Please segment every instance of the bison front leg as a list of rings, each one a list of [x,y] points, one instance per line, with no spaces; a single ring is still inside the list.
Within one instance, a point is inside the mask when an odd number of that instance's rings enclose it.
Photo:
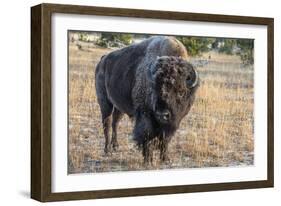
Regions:
[[[170,162],[169,156],[168,153],[168,145],[170,138],[165,138],[165,136],[163,137],[158,141],[160,141],[159,145],[160,153],[160,158],[161,162]]]
[[[152,164],[153,158],[153,148],[152,141],[154,137],[153,126],[151,120],[148,115],[149,114],[143,113],[139,113],[136,118],[135,123],[134,132],[134,139],[139,147],[142,147],[142,151],[144,160],[144,164],[147,165]]]
[[[148,141],[144,143],[143,148],[143,153],[145,167],[146,166],[152,165],[153,161],[153,147],[151,143],[151,141]]]

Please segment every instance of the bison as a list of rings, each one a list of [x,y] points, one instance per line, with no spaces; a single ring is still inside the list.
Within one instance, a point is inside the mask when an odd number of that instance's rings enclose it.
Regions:
[[[187,52],[182,43],[173,37],[160,36],[156,36],[147,39],[137,44],[133,44],[127,47],[112,52],[102,57],[95,70],[95,83],[97,98],[101,111],[103,128],[105,139],[105,146],[104,150],[107,154],[111,149],[115,150],[118,146],[117,137],[117,125],[123,114],[126,114],[134,120],[133,136],[137,144],[142,150],[144,159],[144,163],[152,163],[154,149],[159,149],[161,162],[168,160],[168,144],[171,138],[179,126],[181,121],[188,113],[194,101],[196,91],[199,85],[199,79],[198,74],[194,67],[187,60]],[[110,143],[109,131],[112,118],[112,137]]]

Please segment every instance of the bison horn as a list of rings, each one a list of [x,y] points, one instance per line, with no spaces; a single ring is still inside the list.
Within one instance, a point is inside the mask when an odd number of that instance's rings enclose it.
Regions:
[[[197,86],[199,79],[199,77],[197,72],[193,67],[192,70],[193,70],[191,75],[190,78],[189,78],[185,81],[187,81],[187,87],[191,89],[195,87],[196,86]]]
[[[197,71],[194,69],[193,72],[194,70],[195,79],[192,85],[191,84],[191,88],[195,88],[193,87],[197,86],[199,80],[199,76]]]

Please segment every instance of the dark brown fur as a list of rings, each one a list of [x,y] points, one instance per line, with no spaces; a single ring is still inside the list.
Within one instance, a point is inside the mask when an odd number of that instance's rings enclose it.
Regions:
[[[118,146],[117,139],[117,124],[121,117],[124,113],[135,119],[134,134],[134,139],[143,151],[144,160],[147,164],[153,160],[153,148],[160,148],[160,157],[163,162],[168,159],[167,154],[168,144],[173,134],[179,126],[181,120],[189,111],[194,100],[194,95],[198,85],[198,74],[191,64],[187,63],[187,53],[184,46],[177,40],[172,37],[153,37],[144,41],[110,53],[102,58],[96,69],[96,88],[98,100],[101,109],[105,140],[105,152],[110,151],[110,144],[115,150]],[[109,126],[112,118],[112,126],[113,130],[111,144],[109,141]]]

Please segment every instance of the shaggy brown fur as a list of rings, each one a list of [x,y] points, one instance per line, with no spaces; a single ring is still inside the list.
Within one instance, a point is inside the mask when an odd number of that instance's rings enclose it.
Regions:
[[[117,132],[116,128],[122,114],[125,113],[135,119],[134,138],[143,151],[144,160],[147,164],[153,160],[153,151],[155,148],[155,141],[160,151],[160,157],[163,162],[168,159],[167,153],[169,140],[179,126],[181,120],[189,111],[194,100],[194,95],[198,85],[198,74],[191,64],[187,63],[187,53],[184,46],[177,40],[171,37],[152,37],[140,43],[112,52],[101,59],[96,69],[96,88],[98,100],[101,109],[105,138],[106,139],[105,152],[110,151],[109,134],[109,127],[111,116],[113,119],[112,126],[113,130],[111,144],[114,150],[118,146],[117,139]]]

